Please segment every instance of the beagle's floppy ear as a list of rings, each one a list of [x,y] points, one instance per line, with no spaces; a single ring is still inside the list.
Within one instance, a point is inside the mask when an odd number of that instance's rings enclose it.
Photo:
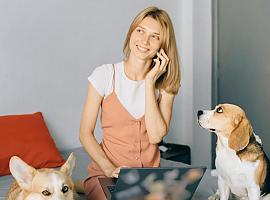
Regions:
[[[234,123],[236,124],[236,128],[232,131],[230,136],[228,142],[229,147],[236,151],[239,151],[243,149],[248,145],[250,137],[253,131],[250,123],[246,117],[241,116],[237,116],[235,119]]]

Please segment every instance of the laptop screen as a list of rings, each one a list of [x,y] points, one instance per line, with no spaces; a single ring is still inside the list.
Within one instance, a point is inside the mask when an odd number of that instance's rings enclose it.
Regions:
[[[113,193],[112,194],[112,200],[129,200],[152,199],[170,199],[187,200],[191,199],[206,169],[205,167],[188,167],[184,168],[183,167],[179,168],[122,168]]]

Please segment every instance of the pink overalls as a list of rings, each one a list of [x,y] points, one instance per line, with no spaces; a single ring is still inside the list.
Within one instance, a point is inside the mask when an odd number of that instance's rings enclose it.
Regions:
[[[101,124],[103,132],[101,146],[107,156],[116,167],[124,166],[133,167],[158,167],[160,163],[160,153],[157,145],[150,144],[147,133],[144,116],[136,120],[123,106],[119,100],[115,92],[115,70],[113,65],[114,72],[113,77],[113,92],[108,97],[103,100],[101,107]],[[85,180],[84,187],[85,185],[85,192],[88,199],[95,200],[101,200],[106,199],[98,180],[98,177],[105,177],[104,173],[96,163],[93,162],[88,166],[89,178]]]

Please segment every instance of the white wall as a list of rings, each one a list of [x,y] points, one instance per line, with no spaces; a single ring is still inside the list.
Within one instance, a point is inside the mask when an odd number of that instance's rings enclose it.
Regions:
[[[80,146],[78,138],[79,124],[87,87],[87,77],[95,67],[104,63],[116,62],[122,59],[122,48],[126,33],[133,17],[143,8],[150,5],[155,5],[168,11],[174,23],[178,46],[182,62],[182,87],[175,101],[172,123],[170,133],[165,140],[190,145],[192,150],[192,157],[195,163],[209,162],[209,148],[198,149],[197,137],[210,147],[209,139],[206,134],[200,135],[194,115],[194,109],[200,104],[193,98],[199,93],[201,105],[209,107],[208,97],[210,98],[211,93],[208,85],[209,71],[211,67],[209,55],[209,42],[210,6],[210,1],[197,1],[178,0],[164,1],[160,0],[136,1],[117,0],[111,1],[102,0],[96,1],[49,0],[45,1],[39,0],[12,1],[6,0],[0,0],[0,87],[1,91],[0,102],[0,115],[8,114],[27,113],[42,111],[50,131],[60,149],[65,149]],[[100,129],[97,129],[97,137],[101,138]],[[200,24],[205,22],[206,26],[201,28]],[[193,30],[200,31],[193,34]],[[200,69],[200,75],[196,74]],[[200,42],[201,38],[205,42]],[[204,82],[198,84],[200,80]],[[205,92],[201,93],[202,88]]]
[[[176,143],[188,144],[191,148],[191,152],[192,164],[211,167],[211,135],[206,131],[199,127],[197,121],[197,111],[201,109],[207,109],[211,108],[212,82],[212,31],[211,0],[201,0],[187,1],[183,0],[179,11],[180,17],[180,42],[178,42],[182,64],[182,87],[179,94],[176,99],[171,127],[171,132],[174,134],[170,134],[165,140]]]

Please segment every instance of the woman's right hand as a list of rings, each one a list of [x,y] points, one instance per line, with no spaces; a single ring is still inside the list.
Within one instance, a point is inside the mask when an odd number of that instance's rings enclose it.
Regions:
[[[165,49],[161,49],[156,55],[158,57],[154,59],[155,63],[154,67],[148,72],[145,79],[147,84],[147,82],[149,82],[153,84],[155,84],[156,80],[163,74],[167,71],[167,67],[169,62],[169,59],[167,55],[164,50]]]

